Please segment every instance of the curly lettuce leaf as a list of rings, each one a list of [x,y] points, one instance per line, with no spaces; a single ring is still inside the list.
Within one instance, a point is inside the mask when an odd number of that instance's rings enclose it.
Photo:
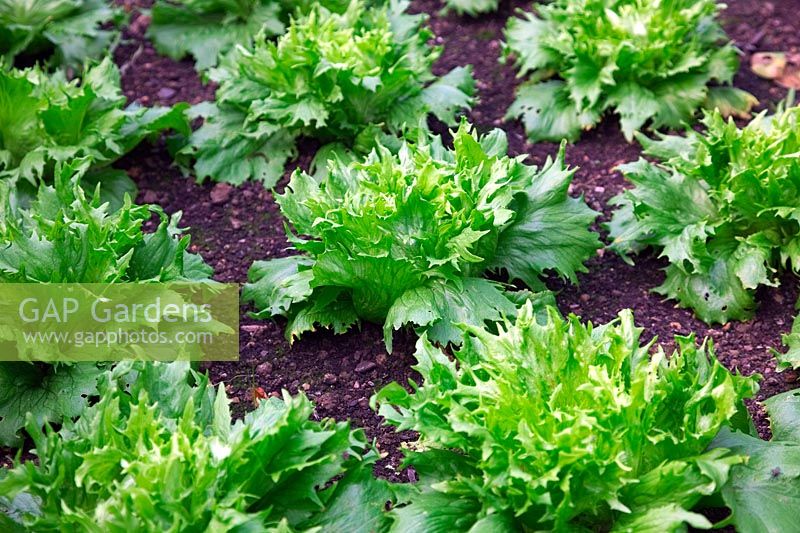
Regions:
[[[290,339],[319,325],[341,333],[361,320],[384,324],[386,344],[390,349],[392,331],[410,323],[426,331],[431,339],[446,344],[462,337],[452,324],[463,322],[480,326],[513,315],[520,298],[503,285],[479,277],[488,270],[507,274],[510,279],[520,279],[536,290],[544,289],[542,278],[552,271],[572,281],[584,262],[600,245],[597,235],[588,229],[596,215],[581,199],[569,197],[568,189],[573,173],[564,167],[563,153],[540,169],[524,164],[521,158],[507,158],[507,139],[500,129],[479,137],[465,121],[453,135],[453,150],[444,147],[439,137],[421,136],[416,143],[404,143],[396,153],[381,146],[368,157],[349,160],[331,159],[327,174],[321,180],[299,171],[294,174],[285,192],[276,199],[294,234],[290,238],[300,255],[254,263],[242,299],[254,303],[258,319],[281,315],[290,320],[285,333]]]
[[[205,111],[205,124],[190,137],[179,157],[193,159],[197,178],[238,184],[254,178],[271,188],[283,174],[284,164],[297,155],[296,142],[299,137],[314,137],[323,143],[339,143],[362,153],[370,151],[380,133],[413,136],[427,129],[426,119],[431,115],[453,126],[456,113],[471,105],[474,85],[469,68],[460,67],[439,78],[431,72],[441,49],[429,45],[430,31],[422,27],[424,16],[406,14],[407,1],[393,1],[387,6],[374,6],[361,0],[355,0],[342,12],[329,11],[323,4],[314,5],[307,13],[294,17],[286,32],[275,42],[270,41],[263,32],[256,37],[252,46],[239,48],[211,74],[220,83],[216,103]]]
[[[443,344],[459,342],[462,333],[454,324],[476,324],[495,323],[508,316],[514,316],[516,312],[516,304],[503,292],[503,286],[481,278],[466,278],[455,283],[437,282],[407,290],[394,303],[388,312],[384,326],[384,337],[387,350],[391,351],[392,331],[408,324],[413,324],[425,330],[430,338]]]
[[[718,362],[710,345],[697,346],[693,337],[675,337],[676,350],[669,358],[660,346],[642,345],[630,311],[623,311],[616,321],[597,327],[581,323],[577,317],[562,318],[553,307],[544,320],[526,303],[514,322],[504,322],[495,334],[481,327],[465,326],[464,346],[450,357],[423,337],[417,345],[415,370],[422,376],[422,384],[411,383],[411,392],[395,383],[384,388],[372,398],[372,405],[397,430],[414,430],[420,434],[419,451],[408,453],[405,463],[421,473],[419,482],[391,511],[394,532],[416,527],[427,531],[544,530],[680,531],[688,525],[710,527],[709,521],[692,509],[703,498],[720,492],[732,470],[747,458],[725,449],[706,449],[722,428],[741,428],[747,417],[743,401],[757,392],[756,380],[732,374]]]
[[[583,262],[601,246],[598,235],[589,229],[597,215],[582,199],[569,196],[568,189],[576,170],[567,168],[564,161],[564,144],[555,159],[546,161],[539,176],[523,194],[516,195],[510,207],[516,214],[514,221],[500,234],[491,267],[507,270],[510,278],[519,279],[532,288],[544,288],[540,278],[546,272],[551,271],[573,283],[577,283],[577,272],[586,272]]]
[[[535,11],[509,20],[506,30],[505,59],[513,58],[521,75],[530,77],[517,89],[517,97],[507,113],[507,119],[521,118],[528,136],[533,140],[577,140],[583,131],[593,128],[607,112],[618,114],[623,135],[630,141],[634,133],[649,123],[653,129],[679,127],[692,120],[698,109],[718,109],[728,116],[746,117],[756,101],[751,94],[728,86],[738,68],[737,51],[715,19],[720,6],[712,0],[681,0],[677,2],[592,0],[557,0],[551,3],[535,5]],[[720,87],[710,87],[711,83],[724,84]]]

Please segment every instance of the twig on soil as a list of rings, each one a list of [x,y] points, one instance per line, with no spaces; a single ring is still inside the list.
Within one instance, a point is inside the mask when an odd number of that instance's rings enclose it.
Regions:
[[[140,44],[137,49],[125,63],[121,66],[119,70],[121,75],[124,75],[130,66],[132,66],[141,55],[144,50],[144,45]]]

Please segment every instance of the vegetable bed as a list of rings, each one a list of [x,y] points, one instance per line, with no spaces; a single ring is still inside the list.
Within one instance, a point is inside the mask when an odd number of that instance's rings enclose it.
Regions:
[[[389,456],[377,468],[378,474],[407,481],[410,474],[398,471],[400,442],[415,440],[412,433],[395,434],[369,407],[369,397],[384,384],[411,379],[415,336],[409,333],[397,333],[393,354],[385,354],[381,328],[370,324],[341,336],[325,331],[308,334],[290,346],[284,336],[284,321],[266,322],[249,319],[244,308],[242,313],[241,358],[236,364],[216,363],[208,367],[213,382],[225,382],[232,397],[238,398],[238,412],[252,408],[254,394],[278,395],[281,389],[305,391],[315,404],[317,416],[351,420],[367,432]],[[654,336],[669,344],[675,334],[695,333],[713,338],[719,359],[729,368],[764,375],[758,400],[795,387],[797,374],[790,370],[777,374],[771,348],[781,349],[781,335],[790,332],[798,290],[789,275],[780,287],[759,290],[760,307],[752,321],[709,326],[650,290],[663,281],[666,262],[651,255],[637,257],[635,267],[627,264],[615,254],[608,251],[588,261],[588,273],[579,274],[579,286],[563,286],[555,279],[550,285],[560,291],[556,300],[561,310],[601,324],[613,319],[619,310],[631,307],[645,339]],[[139,201],[160,203],[168,213],[183,211],[182,223],[191,228],[192,248],[216,269],[215,279],[243,283],[252,261],[288,255],[282,218],[270,192],[254,182],[236,188],[208,183],[200,185],[173,168],[165,148],[143,146],[120,163],[134,178],[140,188]],[[499,12],[474,19],[441,14],[438,2],[414,2],[411,10],[431,14],[430,26],[445,50],[434,71],[440,74],[462,65],[473,65],[480,101],[467,116],[482,130],[500,126],[508,132],[510,155],[527,154],[532,163],[539,165],[558,151],[557,143],[528,143],[520,123],[502,120],[519,84],[512,66],[498,64],[505,21],[526,2],[501,2]],[[128,99],[145,105],[212,100],[214,91],[200,82],[189,60],[178,63],[158,55],[143,37],[147,21],[135,17],[126,34],[135,42],[124,46],[116,54],[117,63],[124,67],[123,88]],[[766,107],[786,96],[786,90],[756,76],[748,69],[749,53],[761,50],[792,50],[800,41],[790,21],[797,3],[778,2],[759,5],[733,1],[721,15],[726,32],[745,53],[734,84],[754,94]],[[578,167],[573,184],[573,194],[584,194],[589,205],[607,220],[611,211],[608,201],[627,185],[615,166],[638,159],[641,147],[626,142],[613,120],[608,119],[566,148],[566,163]],[[317,146],[310,140],[295,164],[306,169]],[[764,416],[754,402],[751,406],[762,436],[769,434]],[[288,180],[289,171],[276,189],[281,192]]]
[[[304,392],[315,406],[312,419],[331,417],[365,429],[368,438],[375,439],[382,456],[375,466],[375,475],[393,481],[416,482],[416,470],[401,467],[403,445],[417,440],[413,430],[398,432],[370,407],[370,398],[385,385],[422,379],[413,369],[416,335],[408,328],[395,331],[391,353],[387,353],[382,327],[367,323],[339,336],[326,329],[307,333],[290,343],[285,336],[286,319],[256,320],[249,315],[255,308],[245,303],[241,313],[240,361],[202,364],[213,384],[224,384],[235,418],[253,410],[263,398],[283,396],[281,391]],[[664,282],[667,260],[651,249],[639,254],[630,265],[610,249],[600,249],[572,284],[552,276],[545,281],[555,292],[559,309],[600,325],[615,319],[622,309],[632,308],[644,344],[656,335],[671,351],[675,334],[712,338],[717,358],[727,368],[745,375],[762,374],[759,392],[747,402],[761,438],[770,438],[769,422],[759,401],[797,387],[798,373],[790,369],[778,373],[773,349],[784,351],[781,336],[790,332],[798,294],[796,276],[782,273],[779,286],[760,286],[755,293],[758,306],[751,320],[710,325],[651,290]],[[158,203],[168,215],[182,211],[181,225],[192,238],[189,251],[200,255],[214,270],[214,280],[244,284],[252,262],[289,256],[292,252],[275,194],[256,181],[236,187],[208,182],[201,184],[175,167],[164,141],[142,145],[115,163],[114,167],[126,170],[139,188],[138,203]],[[508,134],[509,156],[527,155],[526,162],[540,167],[559,153],[559,143],[528,141],[520,121],[503,119],[521,82],[512,63],[501,64],[503,29],[517,9],[529,9],[530,2],[501,0],[498,11],[473,18],[443,11],[439,1],[415,0],[410,11],[429,14],[435,43],[445,48],[433,68],[440,77],[457,67],[471,65],[477,88],[477,102],[466,115],[481,133],[500,127]],[[150,3],[125,1],[121,5],[133,14],[113,58],[121,70],[123,91],[128,100],[146,106],[213,101],[216,85],[202,83],[190,59],[175,61],[157,53],[145,35],[150,20],[138,11]],[[752,73],[749,56],[758,51],[797,51],[800,45],[796,22],[800,1],[753,2],[730,0],[719,18],[729,37],[744,54],[733,84],[758,98],[761,109],[771,109],[788,94],[785,89]],[[616,167],[637,160],[642,152],[639,142],[627,143],[616,118],[607,114],[605,119],[566,148],[566,164],[578,168],[569,190],[572,196],[583,195],[589,207],[601,214],[592,227],[608,239],[603,224],[611,221],[611,199],[630,186]],[[298,141],[299,157],[289,164],[274,193],[284,193],[294,168],[308,169],[320,142],[303,138]],[[0,448],[0,465],[9,465],[16,451]],[[435,120],[434,131],[446,135],[448,128]]]

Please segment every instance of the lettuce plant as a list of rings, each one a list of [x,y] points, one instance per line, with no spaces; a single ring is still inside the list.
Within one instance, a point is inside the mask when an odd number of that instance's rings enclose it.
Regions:
[[[100,399],[75,422],[68,421],[58,432],[48,425],[43,432],[30,418],[27,427],[33,439],[38,460],[19,463],[0,481],[0,510],[0,529],[12,531],[21,525],[29,530],[148,531],[349,531],[366,533],[379,530],[385,503],[390,497],[385,484],[373,478],[369,465],[376,457],[362,430],[351,431],[346,422],[310,421],[313,405],[303,396],[265,400],[242,420],[232,423],[224,388],[221,383],[217,391],[183,363],[140,365],[132,384],[125,386],[131,378],[131,363],[123,363],[102,377]]]
[[[468,325],[462,348],[449,357],[423,337],[419,342],[416,356],[423,385],[411,384],[413,393],[394,383],[382,389],[371,401],[390,425],[419,432],[420,441],[405,459],[419,474],[419,483],[392,512],[394,531],[682,531],[686,524],[707,529],[712,523],[692,509],[702,497],[719,492],[733,467],[747,458],[724,449],[707,449],[723,427],[747,428],[749,419],[742,400],[757,392],[755,379],[730,374],[717,360],[710,345],[697,346],[693,337],[675,337],[676,351],[668,358],[660,346],[642,345],[630,311],[623,311],[615,321],[598,327],[583,324],[573,315],[564,320],[553,307],[545,320],[537,319],[529,302],[522,307],[515,323],[505,323],[496,334]]]
[[[50,179],[55,164],[85,157],[92,159],[92,173],[86,178],[98,181],[112,180],[119,187],[125,185],[131,191],[133,185],[121,171],[108,168],[110,164],[131,150],[143,140],[164,130],[171,129],[187,134],[191,131],[185,113],[186,103],[170,108],[147,108],[134,105],[125,107],[126,100],[121,91],[119,71],[109,57],[100,63],[86,70],[80,80],[67,81],[63,73],[47,74],[37,67],[21,70],[0,71],[0,179],[26,180],[35,185],[42,178]]]
[[[259,36],[251,49],[242,49],[227,59],[212,77],[220,82],[216,104],[204,106],[205,123],[191,137],[181,154],[197,158],[194,167],[198,178],[239,184],[248,179],[258,179],[271,188],[282,175],[285,163],[296,154],[296,140],[302,136],[315,138],[324,143],[339,142],[352,149],[368,151],[377,132],[396,134],[417,128],[430,114],[451,125],[457,110],[467,107],[471,103],[472,79],[468,68],[458,68],[441,78],[434,76],[430,68],[441,50],[427,45],[432,33],[421,27],[423,16],[406,14],[407,1],[393,1],[390,7],[366,7],[362,1],[354,0],[343,14],[331,12],[321,5],[313,6],[307,15],[294,19],[285,34],[276,43]]]
[[[652,128],[678,127],[691,120],[700,107],[717,107],[730,114],[745,115],[756,100],[750,94],[728,86],[739,66],[737,51],[715,19],[719,6],[714,0],[556,0],[549,4],[537,4],[534,12],[510,20],[506,32],[506,56],[513,54],[521,76],[530,77],[517,89],[517,98],[508,111],[507,118],[521,118],[528,136],[534,140],[576,140],[582,131],[594,127],[608,110],[619,115],[622,131],[628,140],[649,121]],[[713,81],[724,86],[708,88]]]
[[[610,225],[612,248],[625,256],[652,246],[669,260],[665,281],[656,291],[693,310],[699,318],[711,324],[750,318],[756,305],[755,291],[759,286],[779,284],[778,273],[786,267],[796,272],[800,265],[800,226],[798,222],[800,199],[800,167],[796,155],[800,149],[800,134],[798,130],[798,109],[791,107],[772,116],[760,115],[740,130],[732,120],[726,122],[719,112],[710,113],[704,118],[705,133],[688,131],[686,137],[666,136],[656,140],[639,137],[647,153],[660,161],[656,164],[643,160],[621,166],[620,170],[634,186],[612,200],[617,208]]]
[[[119,38],[118,27],[124,18],[121,10],[102,0],[1,0],[0,5],[0,65],[5,61],[6,66],[13,66],[16,58],[25,57],[29,61],[33,59],[45,59],[49,64],[76,67],[83,65],[86,59],[101,58]]]
[[[58,166],[54,185],[41,185],[32,201],[6,181],[0,184],[0,283],[111,283],[118,282],[196,280],[209,278],[211,270],[199,256],[188,253],[189,238],[178,227],[179,213],[169,219],[157,205],[136,206],[125,196],[119,209],[111,212],[108,203],[103,202],[98,190],[87,193],[80,185],[80,173],[86,170],[87,162],[80,167]],[[42,363],[0,362],[0,445],[17,445],[20,441],[19,431],[25,422],[26,412],[41,424],[46,419],[55,422],[78,415],[87,403],[87,398],[96,392],[96,380],[102,369],[93,364],[53,365]],[[161,220],[153,233],[145,233],[141,227],[154,215]],[[0,344],[14,333],[0,331]]]
[[[177,60],[192,56],[197,70],[204,71],[217,65],[220,58],[233,50],[237,45],[252,46],[254,38],[261,32],[263,37],[280,36],[285,30],[291,13],[301,15],[308,12],[314,4],[320,4],[330,11],[340,13],[346,10],[349,0],[197,0],[156,0],[151,10],[151,21],[146,34],[159,52]],[[381,0],[374,0],[372,4],[380,4]]]
[[[342,333],[362,319],[383,324],[388,349],[393,330],[411,322],[427,329],[431,338],[444,343],[461,338],[453,323],[481,324],[515,313],[514,296],[497,283],[480,277],[486,270],[502,270],[536,290],[545,289],[540,276],[548,270],[574,282],[582,264],[600,245],[596,234],[587,229],[597,215],[581,199],[569,197],[567,190],[574,172],[564,168],[563,151],[555,161],[548,161],[541,170],[506,155],[506,136],[500,129],[480,138],[465,122],[454,134],[454,150],[444,148],[439,137],[421,137],[417,144],[405,143],[396,155],[381,147],[362,162],[331,161],[328,175],[321,182],[298,170],[293,176],[285,193],[276,197],[282,212],[299,236],[290,235],[294,248],[303,254],[255,263],[249,273],[250,283],[243,289],[243,300],[253,301],[260,317],[283,315],[289,319],[286,334],[290,339],[321,325]]]

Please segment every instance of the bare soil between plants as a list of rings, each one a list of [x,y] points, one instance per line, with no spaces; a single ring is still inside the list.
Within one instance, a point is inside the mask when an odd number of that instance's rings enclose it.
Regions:
[[[239,414],[251,409],[259,396],[302,391],[316,404],[315,416],[351,420],[354,426],[364,428],[386,456],[376,468],[376,474],[398,481],[413,480],[413,473],[400,470],[402,444],[416,438],[412,433],[395,433],[368,406],[370,396],[380,387],[393,381],[404,383],[413,378],[415,334],[406,331],[396,336],[393,354],[385,353],[380,326],[371,325],[337,336],[325,330],[308,335],[290,345],[283,335],[284,321],[253,321],[242,307],[241,356],[237,363],[215,363],[204,366],[215,383],[224,382]],[[710,327],[649,290],[662,282],[664,262],[654,257],[640,257],[632,267],[612,253],[600,253],[589,262],[577,288],[553,282],[561,310],[600,324],[613,318],[623,308],[633,308],[645,340],[655,336],[670,345],[674,334],[711,338],[720,359],[729,369],[763,375],[758,400],[798,386],[796,372],[776,373],[772,348],[780,349],[780,336],[790,330],[797,298],[797,282],[788,275],[780,287],[760,291],[757,316],[749,322]],[[252,261],[289,255],[283,220],[270,192],[257,183],[235,188],[210,183],[200,184],[174,167],[163,143],[154,146],[144,144],[120,163],[140,186],[139,202],[160,204],[169,213],[180,211],[192,237],[192,251],[199,252],[215,269],[215,279],[243,284]],[[557,151],[557,144],[527,142],[520,124],[503,120],[518,81],[511,66],[498,63],[503,29],[507,18],[530,3],[502,1],[498,13],[474,19],[440,14],[440,1],[416,0],[412,10],[430,13],[436,43],[445,47],[436,72],[443,73],[458,65],[473,65],[480,101],[468,116],[481,131],[502,127],[508,133],[512,155],[527,154],[530,162],[540,165]],[[123,73],[123,90],[131,103],[168,105],[183,101],[193,103],[213,99],[215,87],[203,84],[189,61],[176,62],[157,54],[143,36],[149,21],[139,10],[149,2],[124,3],[133,14],[115,58]],[[749,69],[749,54],[760,51],[799,51],[800,35],[794,22],[800,9],[800,1],[766,2],[730,1],[722,16],[725,29],[743,52],[742,65],[734,84],[755,94],[767,110],[786,95],[784,90],[755,76]],[[567,161],[578,169],[573,185],[573,195],[584,195],[590,206],[609,218],[608,200],[626,186],[615,166],[639,158],[639,146],[625,141],[612,116],[595,129],[567,148]],[[769,436],[767,422],[756,401],[750,405],[763,438]],[[316,146],[308,142],[294,166],[307,164]],[[0,452],[0,466],[12,456]]]

